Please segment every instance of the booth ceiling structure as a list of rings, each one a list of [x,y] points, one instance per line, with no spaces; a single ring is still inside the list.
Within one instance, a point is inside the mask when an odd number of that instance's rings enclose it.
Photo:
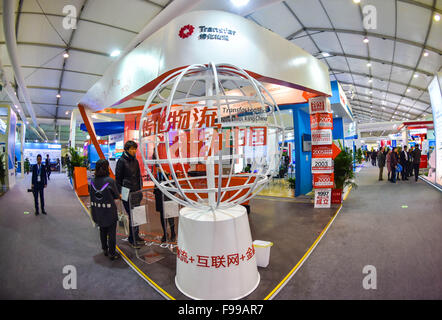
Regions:
[[[435,14],[442,15],[442,0],[415,1],[409,0],[371,0],[356,4],[350,0],[290,0],[284,1],[264,0],[250,1],[245,8],[237,9],[227,1],[201,0],[33,0],[16,0],[15,25],[19,59],[26,84],[38,121],[67,120],[81,98],[102,76],[117,58],[110,55],[118,50],[123,51],[137,45],[137,40],[148,28],[151,21],[161,25],[161,19],[172,18],[180,14],[177,9],[188,10],[211,9],[224,10],[239,14],[280,35],[325,62],[330,70],[330,80],[338,80],[346,90],[357,119],[363,122],[378,121],[403,121],[418,119],[431,115],[430,99],[426,89],[434,73],[442,69],[442,22],[434,19]],[[9,80],[15,78],[7,51],[3,30],[0,30],[0,58]],[[363,23],[363,5],[374,5],[377,13],[377,29],[365,30]],[[75,6],[78,16],[76,29],[63,29],[63,20],[66,16],[62,9],[67,5]],[[0,101],[9,102],[7,96],[2,92]],[[136,98],[140,104],[144,104],[144,96]],[[24,98],[18,93],[19,100],[24,106]],[[363,42],[365,36],[369,43]]]

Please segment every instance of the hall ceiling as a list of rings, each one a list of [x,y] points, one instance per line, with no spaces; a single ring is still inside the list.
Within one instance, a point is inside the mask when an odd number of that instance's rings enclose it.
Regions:
[[[275,3],[249,14],[246,18],[282,36],[325,62],[329,67],[331,80],[338,80],[351,98],[350,90],[354,92],[351,102],[354,113],[361,122],[417,119],[431,115],[430,99],[426,89],[434,73],[442,69],[442,21],[437,22],[432,18],[435,13],[442,15],[442,0],[369,0],[356,4],[351,0],[288,0]],[[16,29],[20,63],[37,116],[43,118],[67,119],[83,95],[103,74],[113,60],[109,53],[116,49],[122,50],[143,28],[151,20],[169,4],[172,0],[17,0]],[[377,28],[373,30],[364,30],[362,8],[366,5],[374,5],[377,11]],[[74,5],[79,15],[76,29],[63,29],[63,8],[67,5]],[[14,77],[6,49],[2,23],[0,26],[0,57],[8,77],[11,81]],[[144,96],[139,98],[139,104],[144,104]],[[64,60],[63,55],[67,51],[70,57]],[[6,97],[2,94],[0,101],[6,101]],[[368,38],[368,44],[363,42],[364,36]],[[58,92],[62,97],[56,98]]]
[[[430,99],[427,90],[428,85],[434,73],[441,70],[442,62],[442,21],[436,22],[433,17],[436,13],[442,16],[442,1],[380,0],[361,1],[359,5],[350,0],[286,0],[255,12],[247,17],[256,23],[281,35],[323,61],[329,66],[330,80],[338,80],[343,86],[349,98],[353,95],[350,103],[353,107],[353,112],[361,122],[371,121],[376,122],[381,121],[414,120],[431,115]],[[377,22],[376,29],[365,30],[363,8],[366,4],[374,6],[377,13]],[[369,39],[368,43],[363,42],[365,36]]]

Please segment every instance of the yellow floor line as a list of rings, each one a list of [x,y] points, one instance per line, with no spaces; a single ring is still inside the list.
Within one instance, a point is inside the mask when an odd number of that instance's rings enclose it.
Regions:
[[[341,209],[343,204],[341,204],[331,220],[328,223],[317,238],[312,245],[300,260],[275,288],[263,299],[266,300],[273,299],[276,295],[285,285],[293,276],[302,265],[314,249],[325,234],[337,216]],[[345,201],[352,188],[351,186],[344,197],[344,201]]]
[[[154,286],[154,290],[155,288],[161,295],[170,300],[176,300],[176,299],[163,289],[151,279],[140,270],[123,252],[118,246],[116,248],[118,252],[122,255],[123,259],[139,274],[150,284]]]
[[[139,269],[123,252],[117,245],[116,249],[121,255],[127,264],[135,271],[158,292],[164,297],[167,299],[172,300],[177,300],[157,284]],[[77,197],[77,198],[87,213],[90,219],[94,226],[95,226],[95,224],[92,219],[89,211],[83,202],[79,197],[75,191],[74,192]]]
[[[81,205],[82,205],[86,212],[93,226],[95,227],[95,224],[93,220],[89,210],[85,205],[78,195],[74,189],[74,192]]]

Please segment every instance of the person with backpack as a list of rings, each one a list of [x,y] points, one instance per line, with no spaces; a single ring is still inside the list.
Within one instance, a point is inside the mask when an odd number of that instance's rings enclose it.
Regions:
[[[116,232],[118,217],[117,208],[114,200],[121,198],[115,182],[109,175],[109,162],[105,159],[101,159],[96,162],[95,175],[94,179],[92,179],[89,188],[92,220],[99,226],[100,232],[100,238],[103,252],[105,256],[110,256],[111,261],[119,258],[119,256],[116,252]]]

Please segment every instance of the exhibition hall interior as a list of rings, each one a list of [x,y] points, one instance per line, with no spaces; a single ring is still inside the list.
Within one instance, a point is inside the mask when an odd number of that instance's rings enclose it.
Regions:
[[[1,0],[0,9],[0,300],[235,300],[246,302],[270,300],[442,300],[442,0]]]

